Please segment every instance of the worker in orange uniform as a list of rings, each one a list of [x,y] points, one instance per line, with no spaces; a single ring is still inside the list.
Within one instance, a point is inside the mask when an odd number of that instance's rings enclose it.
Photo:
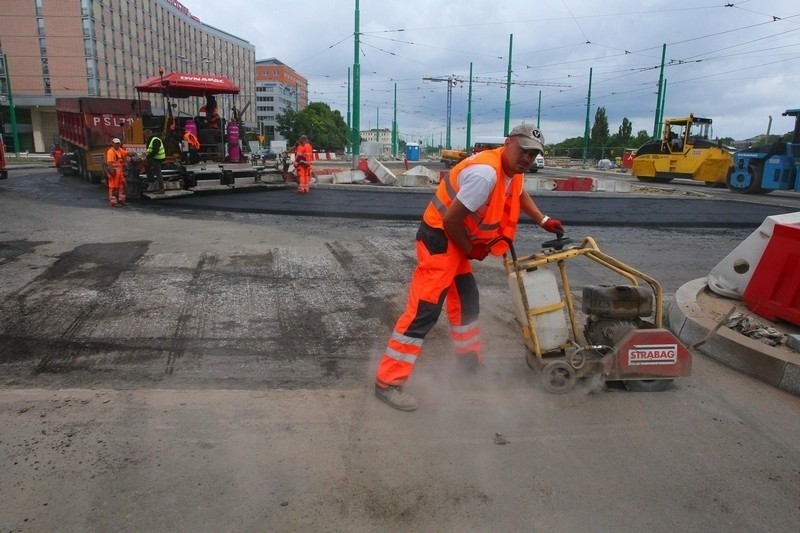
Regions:
[[[60,145],[61,144],[55,143],[52,148],[50,154],[54,161],[54,165],[57,169],[59,167],[60,163],[61,156],[63,155],[63,150]]]
[[[187,150],[186,162],[190,164],[195,164],[199,161],[198,152],[200,148],[200,144],[198,139],[196,135],[191,131],[186,130],[183,136],[183,140],[186,144]]]
[[[295,164],[298,180],[298,193],[308,193],[310,190],[311,167],[313,159],[313,149],[306,135],[301,135],[297,143],[294,148],[295,158]]]
[[[398,410],[412,411],[417,408],[417,401],[403,389],[421,352],[424,338],[437,321],[446,302],[451,337],[458,364],[468,371],[476,371],[482,364],[482,347],[478,323],[479,295],[470,260],[482,260],[490,253],[498,257],[508,250],[507,242],[497,239],[503,237],[513,241],[521,210],[548,232],[563,234],[563,226],[560,221],[544,215],[523,187],[524,174],[532,165],[537,155],[543,152],[544,138],[541,132],[530,124],[521,124],[512,130],[500,148],[485,150],[458,163],[440,183],[434,198],[427,207],[416,236],[417,266],[413,274],[406,309],[396,323],[376,372],[375,392],[378,398]]]
[[[112,141],[112,146],[106,151],[106,165],[107,169],[106,176],[108,191],[110,205],[113,207],[126,204],[125,188],[124,165],[127,155],[127,151],[122,146],[121,140],[115,137]]]

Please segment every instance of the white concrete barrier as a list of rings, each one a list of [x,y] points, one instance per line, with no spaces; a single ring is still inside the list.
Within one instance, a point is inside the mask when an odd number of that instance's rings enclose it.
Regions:
[[[382,184],[387,185],[396,185],[398,180],[396,176],[385,166],[372,156],[368,161],[368,167]]]
[[[775,224],[800,224],[800,212],[796,212],[767,217],[761,225],[718,264],[711,270],[707,277],[707,282],[709,289],[718,294],[733,299],[741,299],[771,237]]]
[[[359,183],[367,182],[366,175],[363,171],[355,169],[357,170],[348,170],[338,171],[331,174],[332,178],[332,183],[338,184]]]
[[[594,181],[593,191],[600,192],[607,192],[626,193],[631,191],[631,183],[626,180],[617,180],[611,179],[595,178]]]
[[[417,165],[407,171],[401,176],[400,185],[410,187],[414,186],[419,187],[431,185],[439,182],[439,173],[421,165]]]
[[[556,184],[554,180],[547,178],[525,178],[523,186],[525,190],[529,192],[542,191],[551,191],[556,188]]]

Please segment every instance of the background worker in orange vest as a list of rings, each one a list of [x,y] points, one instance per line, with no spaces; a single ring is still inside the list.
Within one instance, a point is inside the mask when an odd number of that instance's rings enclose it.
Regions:
[[[127,151],[122,146],[121,140],[115,137],[112,141],[112,146],[106,151],[106,176],[109,199],[109,203],[113,207],[125,204],[126,197],[125,190],[124,164],[127,156]]]
[[[458,163],[440,183],[435,196],[426,209],[416,237],[417,266],[413,274],[406,309],[396,323],[376,372],[375,393],[379,399],[399,410],[412,411],[417,408],[417,401],[403,389],[420,354],[425,336],[436,323],[446,302],[451,336],[459,365],[474,372],[482,363],[482,347],[478,325],[479,295],[470,260],[482,260],[490,253],[496,256],[503,255],[509,244],[496,238],[503,237],[513,241],[520,212],[525,213],[547,231],[563,235],[563,226],[560,221],[544,215],[523,187],[524,174],[544,148],[544,136],[533,125],[523,124],[514,128],[500,148],[482,151]]]
[[[295,164],[298,180],[298,193],[308,193],[310,190],[311,167],[313,159],[313,149],[306,135],[300,135],[298,142],[293,149],[295,154]]]
[[[57,143],[53,145],[51,150],[50,155],[53,159],[55,168],[58,168],[60,164],[60,159],[63,154],[63,150],[60,145]]]
[[[199,161],[199,157],[198,152],[200,148],[200,144],[198,138],[193,132],[189,131],[185,131],[183,136],[183,140],[186,144],[188,153],[186,158],[186,162],[190,164],[195,164]]]

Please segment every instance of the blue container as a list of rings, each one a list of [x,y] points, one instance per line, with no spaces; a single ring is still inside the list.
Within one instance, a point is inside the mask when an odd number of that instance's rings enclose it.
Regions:
[[[420,145],[413,143],[408,143],[406,146],[406,159],[409,161],[419,161],[420,157]]]

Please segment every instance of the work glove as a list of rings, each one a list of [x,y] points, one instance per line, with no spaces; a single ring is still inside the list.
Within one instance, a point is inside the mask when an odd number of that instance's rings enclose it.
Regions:
[[[560,234],[564,234],[564,229],[562,224],[560,220],[555,219],[545,215],[540,224],[540,226],[547,231],[553,233]]]
[[[485,243],[476,242],[472,244],[472,247],[470,251],[467,255],[468,259],[472,259],[481,261],[486,258],[489,253],[490,246]]]

